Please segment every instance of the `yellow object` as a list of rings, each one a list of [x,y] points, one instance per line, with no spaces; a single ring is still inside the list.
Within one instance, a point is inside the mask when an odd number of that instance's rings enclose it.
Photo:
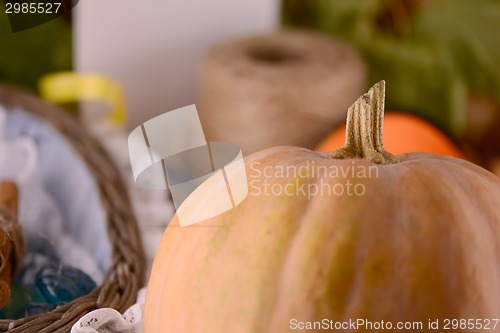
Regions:
[[[116,123],[123,124],[126,122],[126,113],[123,93],[120,85],[113,80],[103,75],[97,74],[81,74],[74,72],[59,72],[44,76],[39,82],[39,91],[42,98],[50,102],[58,104],[82,101],[94,101],[106,103],[112,110],[110,116],[111,120]]]

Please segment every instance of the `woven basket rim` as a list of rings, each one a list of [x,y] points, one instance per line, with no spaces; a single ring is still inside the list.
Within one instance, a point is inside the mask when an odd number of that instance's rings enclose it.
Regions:
[[[105,275],[102,284],[95,289],[91,294],[81,297],[54,310],[45,314],[27,317],[17,320],[0,320],[0,332],[21,332],[25,333],[38,332],[69,332],[74,323],[91,310],[102,308],[113,308],[120,312],[124,312],[129,307],[135,303],[138,290],[144,285],[145,257],[138,226],[129,198],[127,190],[114,163],[99,142],[89,134],[77,120],[59,107],[46,103],[33,94],[5,84],[0,84],[0,104],[10,107],[17,107],[36,116],[49,124],[56,130],[63,135],[81,157],[97,183],[103,208],[106,212],[108,236],[112,247],[112,263]]]

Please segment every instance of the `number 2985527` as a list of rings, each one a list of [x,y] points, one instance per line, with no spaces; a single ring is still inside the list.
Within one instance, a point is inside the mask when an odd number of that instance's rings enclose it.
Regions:
[[[17,2],[13,3],[9,2],[6,2],[6,14],[58,14],[61,8],[61,3],[42,2],[36,3],[21,3]]]

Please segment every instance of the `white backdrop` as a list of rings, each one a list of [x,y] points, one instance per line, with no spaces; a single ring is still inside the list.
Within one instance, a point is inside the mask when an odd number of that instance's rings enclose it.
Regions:
[[[88,71],[104,73],[120,81],[124,87],[127,106],[130,114],[128,127],[133,128],[139,124],[157,115],[195,102],[199,66],[203,54],[211,45],[222,40],[251,33],[274,30],[279,25],[279,0],[150,0],[146,1],[132,0],[81,0],[74,10],[74,45],[75,69],[82,71]]]

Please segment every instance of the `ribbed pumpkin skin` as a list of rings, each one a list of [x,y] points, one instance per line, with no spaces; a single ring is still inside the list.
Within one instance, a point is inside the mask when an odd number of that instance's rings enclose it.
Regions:
[[[296,180],[287,177],[265,178],[256,176],[263,167],[314,165],[342,167],[376,166],[378,177],[360,179],[324,177],[299,177],[299,184],[318,182],[333,184],[342,183],[349,179],[354,183],[363,183],[367,192],[361,196],[313,196],[310,201],[302,195],[257,196],[251,183],[248,197],[236,208],[217,217],[188,227],[180,227],[176,216],[165,231],[157,252],[148,289],[145,308],[144,327],[146,333],[282,333],[302,331],[290,329],[290,320],[319,321],[325,318],[337,321],[362,318],[373,321],[422,321],[425,329],[428,319],[497,318],[500,314],[500,180],[490,173],[464,160],[428,154],[399,155],[400,164],[378,165],[366,160],[341,160],[327,159],[324,154],[293,147],[278,147],[255,153],[245,159],[249,181],[266,180],[272,184],[287,184]],[[192,193],[202,198],[221,190],[203,186]]]

